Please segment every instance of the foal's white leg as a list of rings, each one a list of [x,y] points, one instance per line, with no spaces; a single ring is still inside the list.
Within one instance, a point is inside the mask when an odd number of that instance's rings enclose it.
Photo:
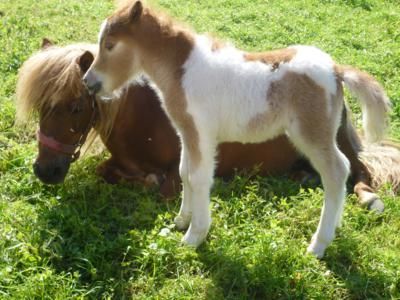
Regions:
[[[331,145],[327,144],[308,144],[297,136],[291,135],[291,138],[295,144],[306,156],[314,167],[320,174],[324,189],[324,202],[319,223],[317,230],[313,236],[307,251],[313,254],[319,258],[323,257],[325,250],[335,236],[335,230],[340,224],[345,198],[345,187],[350,169],[350,165],[348,160],[343,153],[341,153],[333,139]]]
[[[189,184],[192,195],[191,193],[192,216],[189,228],[181,241],[185,244],[196,247],[200,245],[206,238],[211,224],[211,214],[209,206],[210,200],[210,190],[213,182],[215,147],[211,143],[200,143],[201,155],[201,160],[199,164],[196,168],[189,167]]]
[[[176,226],[179,230],[183,230],[188,228],[191,221],[192,215],[192,201],[191,197],[193,192],[189,183],[189,169],[190,165],[188,149],[182,143],[181,157],[179,169],[180,176],[182,181],[183,188],[183,192],[181,205],[180,210],[178,214],[174,220]]]
[[[349,174],[349,162],[345,156],[340,152],[336,145],[335,145],[333,149],[324,155],[323,151],[315,156],[309,157],[310,161],[318,171],[320,173],[324,189],[324,202],[319,223],[317,230],[313,236],[310,244],[307,250],[319,258],[323,256],[326,248],[335,237],[335,230],[340,224],[344,205],[346,189],[345,185]]]

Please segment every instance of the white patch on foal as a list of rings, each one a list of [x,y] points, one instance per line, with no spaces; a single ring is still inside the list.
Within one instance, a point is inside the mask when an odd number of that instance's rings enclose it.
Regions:
[[[284,110],[285,103],[271,103],[267,97],[270,84],[280,79],[289,72],[306,75],[325,89],[328,102],[336,92],[336,80],[334,70],[334,63],[329,55],[314,47],[308,46],[292,46],[297,51],[292,60],[286,63],[281,63],[277,69],[273,71],[273,66],[259,61],[246,61],[244,52],[231,46],[227,46],[212,52],[212,42],[207,36],[197,35],[194,48],[184,66],[184,73],[182,85],[188,100],[188,112],[195,118],[196,126],[200,127],[200,131],[204,130],[219,142],[237,141],[244,142],[261,142],[283,133],[288,120],[285,114],[277,115]],[[249,122],[259,114],[266,115],[264,129],[250,132],[248,126]]]
[[[245,129],[253,116],[266,110],[267,89],[271,81],[280,78],[281,74],[271,72],[271,66],[260,62],[246,62],[244,58],[245,53],[230,46],[221,48],[216,51],[211,51],[212,41],[205,36],[197,36],[195,46],[189,58],[184,65],[183,87],[188,100],[188,112],[193,115],[197,126],[202,127],[200,131],[205,130],[220,142],[240,140],[244,142],[256,142],[267,139],[264,132],[263,136],[253,136]],[[281,128],[281,124],[275,124],[275,129],[271,128],[271,132],[276,132]]]
[[[336,79],[334,69],[334,62],[330,56],[326,53],[317,48],[312,46],[297,45],[290,47],[296,49],[296,54],[292,60],[288,63],[290,71],[309,76],[312,80],[325,89],[329,94],[327,94],[328,99],[330,95],[335,95],[337,91]]]

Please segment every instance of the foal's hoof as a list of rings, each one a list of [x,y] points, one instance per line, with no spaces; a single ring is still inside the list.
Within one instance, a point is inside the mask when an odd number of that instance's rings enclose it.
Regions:
[[[201,244],[203,243],[207,236],[208,230],[201,231],[197,232],[195,232],[189,228],[189,229],[186,233],[182,239],[182,244],[187,245],[187,246],[196,248]]]
[[[185,230],[189,227],[191,220],[191,214],[187,214],[189,215],[179,215],[175,217],[174,222],[178,230]]]
[[[307,253],[309,253],[316,257],[316,258],[321,259],[324,255],[325,249],[327,248],[327,244],[315,241],[317,240],[313,238],[310,244],[307,249]]]

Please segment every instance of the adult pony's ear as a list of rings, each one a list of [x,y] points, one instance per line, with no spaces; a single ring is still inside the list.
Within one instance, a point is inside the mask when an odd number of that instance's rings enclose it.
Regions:
[[[77,58],[77,62],[82,72],[82,73],[86,73],[86,72],[90,67],[94,60],[94,58],[93,54],[89,51],[85,51],[81,56]]]
[[[53,45],[53,44],[49,39],[45,38],[42,39],[41,49],[43,50]]]
[[[136,21],[141,17],[143,10],[143,5],[141,0],[137,0],[132,6],[130,9],[129,14],[129,19],[132,23]]]

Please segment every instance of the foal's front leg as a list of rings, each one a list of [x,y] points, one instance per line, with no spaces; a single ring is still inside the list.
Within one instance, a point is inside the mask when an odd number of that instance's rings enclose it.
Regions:
[[[201,156],[199,161],[195,161],[195,157],[188,150],[186,158],[187,167],[188,174],[187,179],[187,183],[183,185],[184,190],[183,194],[184,196],[180,213],[177,218],[180,217],[185,210],[187,200],[190,200],[191,216],[191,220],[189,228],[183,238],[183,243],[195,247],[199,246],[205,239],[208,233],[211,223],[211,215],[209,206],[210,200],[210,191],[213,181],[215,148],[214,143],[208,143],[204,142],[199,145]],[[181,179],[184,183],[184,178]],[[186,148],[184,151],[190,149]]]
[[[182,200],[180,210],[178,214],[174,220],[176,227],[180,230],[184,230],[188,228],[190,224],[192,216],[192,192],[191,187],[189,183],[189,169],[190,163],[189,154],[189,150],[182,142],[181,158],[180,159],[179,172],[181,179],[183,187],[182,196]]]

